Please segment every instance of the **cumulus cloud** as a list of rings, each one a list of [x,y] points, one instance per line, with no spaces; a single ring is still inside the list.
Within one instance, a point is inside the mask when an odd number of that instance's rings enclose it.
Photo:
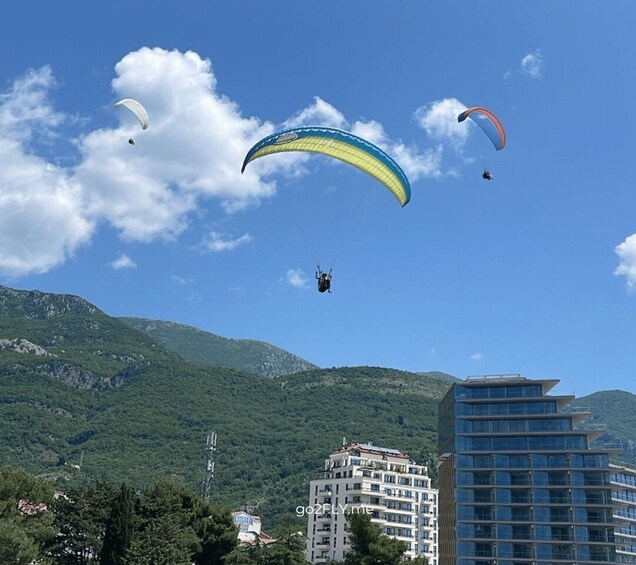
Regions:
[[[49,91],[54,85],[51,69],[32,70],[14,82],[10,89],[0,95],[0,218],[0,270],[4,275],[15,276],[45,272],[69,258],[79,246],[89,241],[95,226],[84,213],[81,187],[68,172],[53,165],[32,153],[32,143],[37,141],[38,136],[55,136],[57,129],[64,120],[64,116],[53,109],[49,100]]]
[[[293,117],[284,123],[284,127],[298,127],[306,125],[319,125],[343,129],[348,127],[347,121],[342,113],[333,106],[319,97],[315,97],[313,104],[302,110]]]
[[[112,84],[117,97],[129,97],[141,101],[150,115],[150,127],[142,132],[130,112],[120,111],[115,114],[120,121],[119,127],[102,129],[89,133],[80,144],[85,157],[76,170],[76,176],[83,186],[91,187],[88,206],[94,216],[105,218],[119,230],[124,238],[146,241],[158,238],[174,238],[186,229],[188,213],[195,209],[198,201],[208,198],[218,198],[227,211],[234,211],[256,203],[275,192],[275,184],[264,180],[256,174],[240,174],[241,164],[246,152],[256,140],[273,131],[274,127],[257,119],[242,117],[237,104],[216,91],[216,82],[211,63],[195,53],[143,48],[125,56],[115,67],[117,75]],[[126,142],[129,136],[135,137],[136,145],[130,146]]]
[[[31,139],[37,133],[48,135],[53,135],[57,127],[61,125],[67,118],[64,114],[54,110],[49,101],[49,93],[55,85],[52,69],[47,65],[39,69],[30,69],[21,77],[14,81],[11,88],[6,92],[0,94],[0,129],[5,137],[24,142]]]
[[[252,236],[248,233],[245,234],[235,239],[227,238],[221,232],[211,231],[202,245],[206,251],[214,252],[231,251],[252,241]]]
[[[419,155],[419,165],[422,169],[424,175],[436,177],[445,176],[457,176],[460,169],[464,166],[473,162],[475,157],[465,154],[465,145],[471,133],[477,131],[478,126],[469,120],[458,122],[457,116],[468,108],[456,98],[446,98],[434,101],[420,107],[414,113],[415,120],[419,127],[425,131],[430,140],[436,143],[434,147]],[[452,150],[445,153],[446,148]],[[400,148],[396,148],[399,154]],[[446,163],[442,162],[445,157]]]
[[[127,54],[115,66],[115,77],[112,82],[113,99],[132,98],[141,101],[150,115],[150,127],[142,131],[134,117],[127,110],[110,108],[114,125],[89,131],[73,141],[78,154],[71,159],[64,155],[62,161],[76,163],[72,166],[57,167],[37,155],[43,153],[42,141],[71,137],[61,129],[72,120],[55,109],[49,98],[56,84],[50,67],[29,71],[0,96],[0,213],[4,219],[0,227],[0,274],[15,276],[45,272],[69,259],[80,246],[89,243],[99,224],[111,224],[122,239],[135,241],[174,240],[190,227],[190,219],[203,203],[215,199],[229,215],[275,195],[280,175],[302,175],[308,156],[299,152],[277,155],[276,159],[258,159],[241,174],[241,163],[247,151],[256,141],[280,128],[310,123],[348,129],[370,139],[391,154],[413,181],[423,176],[439,176],[442,152],[441,145],[424,151],[389,137],[381,124],[372,120],[350,122],[338,109],[319,97],[279,125],[256,117],[244,117],[237,103],[219,92],[211,61],[195,53],[145,47]],[[213,231],[203,245],[209,251],[232,250],[251,241],[249,233],[234,239]],[[423,124],[435,133],[442,131],[429,120],[422,114]],[[135,137],[136,145],[128,145],[128,137]]]
[[[482,354],[478,352],[471,355],[470,356],[470,360],[477,361],[483,360],[482,359]]]
[[[388,153],[402,168],[411,181],[415,181],[424,176],[438,176],[439,172],[441,148],[437,147],[423,152],[413,146],[408,146],[402,142],[390,139],[383,127],[379,122],[372,120],[360,120],[350,123],[340,111],[319,97],[315,97],[313,104],[302,110],[284,123],[284,127],[297,127],[305,125],[322,125],[346,130],[373,143]],[[293,164],[298,164],[298,158]]]
[[[613,273],[617,276],[625,276],[627,288],[631,293],[636,287],[636,234],[632,234],[626,238],[623,242],[616,246],[615,251],[619,258],[619,264]]]
[[[302,269],[288,269],[286,276],[286,281],[292,286],[296,288],[308,288],[309,284],[309,280]]]
[[[467,109],[465,105],[455,98],[446,98],[444,99],[435,101],[418,108],[415,113],[415,118],[419,126],[424,129],[431,139],[444,143],[448,143],[457,150],[460,150],[467,140],[470,130],[465,123],[458,123],[457,118],[460,113]]]
[[[544,61],[542,53],[540,49],[538,49],[525,55],[521,61],[521,71],[529,76],[533,78],[541,78],[543,73]]]
[[[136,268],[137,265],[135,261],[125,254],[121,254],[118,258],[110,262],[109,264],[113,269],[118,270],[132,268]]]
[[[399,141],[390,140],[383,127],[379,122],[372,121],[355,121],[352,126],[352,133],[370,141],[391,155],[402,168],[409,179],[415,181],[426,176],[439,176],[441,161],[441,146],[421,153],[416,147],[410,147]]]

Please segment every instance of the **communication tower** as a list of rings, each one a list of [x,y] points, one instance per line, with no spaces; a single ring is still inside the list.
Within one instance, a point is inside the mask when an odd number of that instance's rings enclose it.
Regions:
[[[206,469],[201,489],[201,498],[205,501],[209,501],[210,489],[210,484],[213,477],[215,464],[214,459],[214,454],[216,450],[217,436],[216,431],[213,431],[208,434],[206,444],[206,452],[207,458],[206,465]]]

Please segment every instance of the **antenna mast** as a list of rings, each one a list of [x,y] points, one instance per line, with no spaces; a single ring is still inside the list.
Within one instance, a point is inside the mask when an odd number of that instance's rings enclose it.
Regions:
[[[205,501],[209,501],[210,489],[210,484],[213,477],[215,464],[214,459],[214,453],[216,450],[217,436],[216,431],[212,431],[207,435],[206,448],[207,458],[206,469],[201,489],[201,498]]]

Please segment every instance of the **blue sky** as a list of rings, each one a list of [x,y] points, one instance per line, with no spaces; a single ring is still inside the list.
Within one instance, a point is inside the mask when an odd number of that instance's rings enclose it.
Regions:
[[[48,3],[24,0],[4,9],[0,30],[0,282],[16,288],[79,294],[112,316],[139,316],[188,324],[227,337],[262,339],[322,366],[375,365],[415,371],[440,370],[459,376],[505,373],[561,378],[560,392],[581,395],[604,389],[635,391],[633,374],[636,363],[636,194],[633,178],[635,116],[633,106],[636,5],[632,2],[461,2],[297,1]],[[403,209],[381,185],[358,170],[325,158],[295,154],[266,156],[239,173],[244,154],[260,137],[292,124],[322,124],[354,131],[381,146],[398,161],[411,180],[412,200]],[[458,112],[474,104],[488,107],[500,117],[509,136],[506,148],[498,153],[475,124],[455,122]],[[112,106],[120,98],[140,99],[150,114],[150,127],[142,132],[128,112]],[[334,268],[333,294],[318,294],[313,277],[316,263]],[[492,171],[493,182],[480,179],[484,166]]]

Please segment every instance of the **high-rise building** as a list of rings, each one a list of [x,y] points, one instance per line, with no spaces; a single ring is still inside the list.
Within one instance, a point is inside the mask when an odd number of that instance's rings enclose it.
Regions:
[[[405,542],[407,549],[404,555],[407,561],[419,556],[428,558],[429,565],[437,565],[437,490],[432,488],[427,467],[416,463],[398,450],[379,447],[368,444],[351,444],[333,453],[325,460],[324,477],[310,482],[309,506],[303,509],[303,514],[308,514],[307,545],[307,559],[312,563],[324,563],[335,560],[342,560],[351,547],[349,535],[346,529],[346,513],[369,513],[372,522],[380,526],[385,534]]]
[[[616,464],[610,464],[611,471],[610,480],[613,490],[613,497],[615,505],[614,515],[615,521],[615,531],[617,562],[636,564],[636,469]]]
[[[439,565],[576,565],[616,562],[613,508],[608,452],[589,448],[590,441],[604,432],[576,429],[576,425],[588,418],[588,413],[563,410],[574,397],[547,395],[559,380],[531,380],[515,374],[469,378],[452,386],[439,406]]]

